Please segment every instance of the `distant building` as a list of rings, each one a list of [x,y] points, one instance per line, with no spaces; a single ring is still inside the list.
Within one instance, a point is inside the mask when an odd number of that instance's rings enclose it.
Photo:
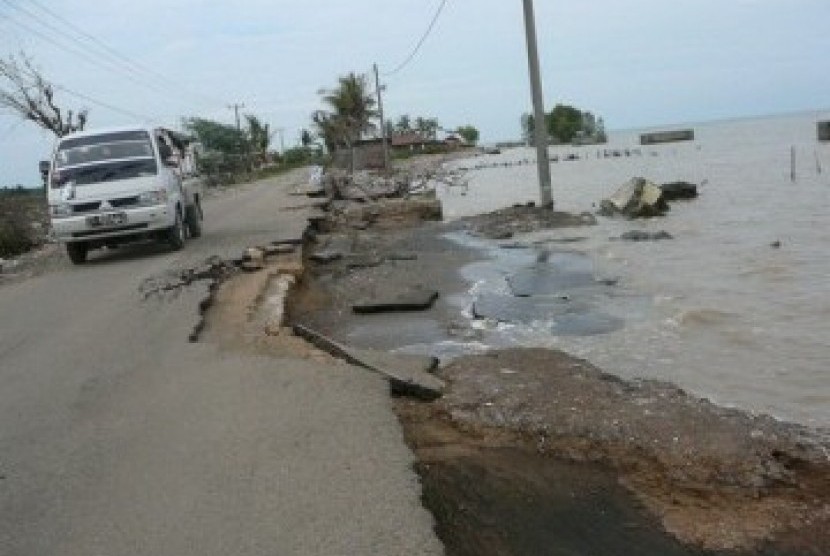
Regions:
[[[332,155],[332,165],[337,168],[346,169],[351,168],[354,164],[354,170],[379,169],[383,168],[384,163],[383,146],[383,140],[380,138],[372,138],[370,139],[363,139],[355,142],[353,149],[345,148],[338,148]],[[390,144],[389,139],[386,144]]]
[[[693,129],[683,129],[679,130],[664,131],[645,133],[640,135],[640,145],[646,145],[686,141],[693,141],[695,138],[695,133]]]
[[[401,151],[408,151],[412,152],[421,151],[426,151],[428,146],[433,145],[437,142],[414,132],[409,132],[392,136],[391,141],[391,145],[394,150]]]
[[[444,140],[445,145],[452,150],[468,146],[467,142],[464,138],[457,134],[451,132]]]

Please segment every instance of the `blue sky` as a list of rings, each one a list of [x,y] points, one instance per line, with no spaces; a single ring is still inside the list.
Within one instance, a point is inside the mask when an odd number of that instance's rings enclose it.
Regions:
[[[90,108],[90,127],[130,124],[141,120],[175,127],[183,116],[196,115],[232,123],[233,114],[226,104],[237,102],[284,132],[285,145],[294,145],[311,112],[320,106],[317,92],[348,72],[368,73],[375,62],[386,72],[405,59],[426,27],[441,0],[282,0],[101,2],[89,0],[37,0],[42,5],[154,74],[139,71],[126,75],[87,51],[97,47],[84,36],[72,41],[43,26],[45,22],[67,29],[29,0],[0,0],[0,55],[24,51],[33,56],[45,75],[60,85],[122,109],[117,111],[65,95],[59,98],[64,105]],[[830,50],[830,1],[818,0],[535,0],[546,106],[565,101],[604,117],[609,128],[616,129],[829,108],[830,77],[824,58]],[[470,123],[480,128],[484,142],[518,137],[520,116],[530,105],[521,0],[450,0],[429,38],[410,66],[387,79],[386,110],[393,117],[404,113],[436,117],[446,128]],[[0,185],[37,184],[37,161],[48,157],[54,138],[14,116],[0,113]],[[40,33],[65,46],[52,45]]]

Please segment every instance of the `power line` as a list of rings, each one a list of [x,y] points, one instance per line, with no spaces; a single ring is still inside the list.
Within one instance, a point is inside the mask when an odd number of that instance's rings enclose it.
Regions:
[[[199,92],[192,90],[177,82],[136,61],[121,53],[93,35],[87,32],[45,6],[37,0],[29,0],[29,2],[54,19],[59,21],[71,29],[76,33],[96,45],[111,56],[144,73],[167,82],[185,90],[195,96],[198,96],[205,100],[209,101],[209,103],[223,105],[225,101],[217,99]]]
[[[87,61],[100,69],[108,71],[113,71],[119,69],[113,67],[113,63],[107,60],[106,62],[109,66],[103,65],[100,60],[93,58],[85,51],[61,42],[50,36],[20,21],[14,19],[8,18],[9,22],[38,37],[42,40],[61,50],[69,52]],[[164,92],[166,91],[158,86],[149,85],[139,80],[130,73],[121,70],[122,75],[133,82],[140,85],[151,88],[158,92]],[[4,2],[8,4],[8,0],[1,0]]]
[[[431,33],[443,11],[447,3],[447,0],[442,0],[438,8],[427,29],[416,45],[415,47],[408,57],[394,69],[383,74],[384,77],[389,77],[399,72],[407,66],[415,57]]]
[[[19,20],[6,16],[9,22],[38,37],[42,40],[62,50],[67,51],[97,67],[106,71],[116,72],[136,84],[159,93],[163,93],[168,101],[174,97],[168,94],[169,88],[159,84],[145,81],[146,77],[120,60],[123,55],[107,54],[91,49],[88,44],[69,34],[61,28],[43,19],[38,15],[18,5],[12,3],[8,0],[0,0],[7,5],[23,14],[44,28],[56,34],[60,37],[51,36]],[[52,16],[74,29],[78,29],[67,21],[44,8]],[[206,96],[200,95],[211,104],[217,101]],[[138,65],[132,61],[131,65]],[[178,85],[174,86],[184,88]]]
[[[62,91],[68,94],[110,110],[116,112],[144,121],[151,121],[154,119],[146,115],[143,115],[124,109],[70,89],[61,85],[53,84],[54,88]]]

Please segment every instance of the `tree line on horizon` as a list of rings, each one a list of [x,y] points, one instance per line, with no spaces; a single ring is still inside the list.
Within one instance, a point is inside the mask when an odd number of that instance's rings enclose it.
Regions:
[[[589,111],[583,111],[571,105],[557,104],[551,111],[545,114],[545,125],[549,140],[561,144],[576,142],[593,143],[607,143],[607,134],[603,117],[598,117]],[[527,143],[533,143],[535,135],[535,119],[532,114],[524,113],[521,118],[522,139]]]

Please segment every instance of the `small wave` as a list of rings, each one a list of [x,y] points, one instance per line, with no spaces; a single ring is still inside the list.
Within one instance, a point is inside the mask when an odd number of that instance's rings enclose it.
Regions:
[[[680,312],[669,320],[677,326],[684,327],[707,326],[713,326],[727,323],[735,319],[736,314],[714,309],[704,308],[699,309],[688,309]]]
[[[739,277],[758,277],[778,282],[788,280],[793,277],[793,270],[791,266],[778,264],[762,264],[759,266],[747,269],[739,273]]]

